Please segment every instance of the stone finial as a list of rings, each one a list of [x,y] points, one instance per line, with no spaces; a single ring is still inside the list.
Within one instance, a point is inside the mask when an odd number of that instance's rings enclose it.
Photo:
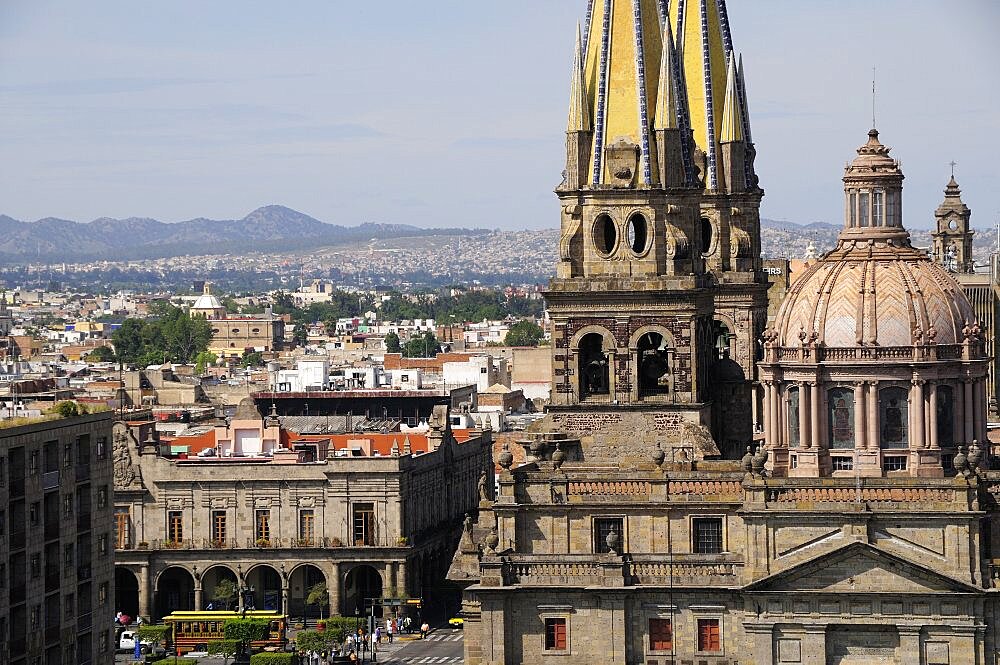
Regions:
[[[952,465],[956,472],[963,473],[968,470],[969,466],[968,459],[966,453],[966,448],[963,446],[959,446],[956,454],[953,459]]]
[[[559,469],[566,460],[566,453],[562,449],[561,442],[556,442],[556,449],[552,455],[552,461],[555,469]]]
[[[972,444],[968,451],[967,460],[968,468],[970,472],[974,473],[978,468],[982,459],[982,455],[983,451],[978,442],[978,440],[973,440]]]
[[[397,439],[394,438],[390,452],[392,457],[399,457],[400,453],[400,450]]]
[[[498,457],[498,464],[506,471],[510,469],[514,461],[513,455],[510,451],[509,442],[504,442],[502,450]]]
[[[753,460],[754,456],[751,449],[751,445],[746,447],[746,452],[741,461],[741,466],[746,473],[752,473],[753,467]]]
[[[662,468],[666,457],[665,453],[662,449],[661,444],[657,441],[656,449],[652,455],[652,459],[654,463],[658,467]]]
[[[619,555],[621,548],[621,537],[616,528],[613,528],[611,531],[606,537],[605,541],[611,555]]]
[[[499,536],[496,528],[494,527],[484,539],[483,544],[487,554],[495,554],[499,543]]]
[[[544,457],[547,446],[546,442],[541,437],[533,439],[530,445],[531,454],[535,461],[541,461]]]
[[[761,476],[763,475],[766,462],[768,458],[768,452],[763,445],[759,445],[756,452],[753,456],[752,461],[752,471],[754,475]]]
[[[403,443],[403,454],[408,455],[412,453],[412,447],[408,435],[405,435]]]

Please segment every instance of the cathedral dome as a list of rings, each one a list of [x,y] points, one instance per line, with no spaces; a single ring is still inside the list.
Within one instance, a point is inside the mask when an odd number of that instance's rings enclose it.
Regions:
[[[848,251],[838,248],[810,267],[804,275],[793,284],[775,319],[776,343],[783,347],[794,347],[811,340],[815,331],[815,341],[828,348],[868,346],[895,347],[916,345],[932,341],[941,344],[960,344],[964,339],[963,329],[977,319],[973,307],[958,284],[941,266],[909,248],[871,245],[859,249],[853,247]]]
[[[913,247],[901,218],[901,193],[903,176],[898,162],[889,156],[890,149],[879,142],[877,130],[872,129],[854,161],[845,169],[845,224],[836,249],[826,254],[792,285],[777,314],[771,339],[778,347],[793,347],[813,342],[829,348],[869,346],[890,347],[912,346],[926,343],[961,344],[966,338],[964,330],[978,319],[963,290],[944,268]]]

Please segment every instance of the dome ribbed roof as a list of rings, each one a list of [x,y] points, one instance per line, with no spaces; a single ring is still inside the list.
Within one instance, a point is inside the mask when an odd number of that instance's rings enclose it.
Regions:
[[[800,334],[818,333],[817,341],[828,347],[885,346],[909,346],[928,341],[931,336],[939,344],[957,344],[963,341],[963,329],[967,323],[977,320],[973,307],[960,287],[944,268],[909,248],[873,247],[870,256],[853,251],[835,250],[809,268],[805,274],[792,285],[774,320],[779,346],[797,346],[801,343]]]

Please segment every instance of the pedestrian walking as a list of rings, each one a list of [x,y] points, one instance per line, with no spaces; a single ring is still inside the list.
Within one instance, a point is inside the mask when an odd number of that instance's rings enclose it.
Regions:
[[[427,635],[429,631],[429,624],[425,622],[421,625],[420,629],[421,633],[421,639],[426,639]]]
[[[390,618],[386,620],[386,628],[388,643],[391,644],[393,643],[394,633],[394,625],[393,620]]]
[[[382,634],[382,630],[381,626],[377,626],[375,629],[375,636],[376,642],[377,644],[381,644]]]

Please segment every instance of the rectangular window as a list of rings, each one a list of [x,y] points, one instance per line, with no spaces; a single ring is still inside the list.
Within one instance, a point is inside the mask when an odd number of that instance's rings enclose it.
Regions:
[[[31,450],[29,456],[29,474],[33,475],[39,472],[39,450]]]
[[[40,518],[41,506],[40,502],[32,502],[29,507],[29,526],[37,526]]]
[[[183,542],[183,515],[182,511],[168,511],[167,528],[167,540],[178,544]]]
[[[255,516],[255,539],[259,542],[270,540],[270,529],[269,527],[270,509],[261,509],[256,511]]]
[[[869,226],[870,194],[867,192],[861,192],[859,198],[859,226],[864,227]]]
[[[99,585],[98,605],[103,605],[107,604],[108,598],[109,587],[108,583],[104,582]]]
[[[547,618],[545,621],[545,650],[566,650],[567,646],[566,633],[566,618]]]
[[[353,536],[355,545],[370,546],[375,544],[375,523],[374,504],[370,503],[359,503],[354,505],[353,510]]]
[[[63,496],[63,516],[69,516],[73,514],[73,498],[72,494],[67,494]]]
[[[593,524],[594,552],[602,554],[611,552],[607,542],[609,536],[612,532],[616,533],[620,544],[624,542],[623,527],[623,518],[594,518]],[[618,550],[623,550],[622,545],[619,545]]]
[[[129,530],[130,514],[128,508],[116,508],[115,513],[116,543],[116,549],[122,550],[129,549],[130,545]]]
[[[74,567],[74,545],[71,543],[64,546],[64,564],[67,569]]]
[[[692,520],[693,552],[701,554],[717,554],[723,552],[723,525],[721,516],[711,518],[696,518]]]
[[[98,537],[98,546],[99,554],[106,555],[108,551],[108,538],[107,534],[100,534]]]
[[[98,489],[97,500],[97,507],[100,509],[107,507],[108,491],[107,486],[103,486]]]
[[[96,440],[96,457],[101,460],[106,459],[107,455],[107,437],[98,437]]]
[[[721,642],[720,623],[719,619],[698,619],[697,623],[698,635],[698,652],[717,652],[721,651]]]
[[[899,192],[893,191],[888,191],[886,198],[886,224],[892,226],[901,226],[901,221],[899,217],[899,208],[898,204]]]
[[[853,457],[841,456],[831,456],[832,464],[833,471],[849,471],[853,470]]]
[[[649,649],[652,651],[666,651],[673,649],[672,638],[672,625],[670,619],[652,618],[649,621]]]
[[[225,510],[213,510],[211,518],[211,540],[217,546],[224,546],[227,536],[227,516]]]
[[[308,544],[312,542],[315,536],[315,517],[313,509],[301,509],[299,513],[299,539]]]
[[[883,225],[883,212],[884,194],[882,190],[877,190],[873,192],[873,201],[872,216],[873,226],[878,227]]]
[[[65,443],[63,447],[63,467],[67,468],[73,466],[73,447],[72,443]]]
[[[857,192],[851,191],[849,198],[849,210],[850,226],[857,226]]]
[[[36,578],[40,576],[41,572],[41,559],[40,554],[31,554],[30,561],[30,574],[31,578]]]
[[[883,461],[883,469],[886,471],[905,471],[907,468],[907,456],[886,456]]]

